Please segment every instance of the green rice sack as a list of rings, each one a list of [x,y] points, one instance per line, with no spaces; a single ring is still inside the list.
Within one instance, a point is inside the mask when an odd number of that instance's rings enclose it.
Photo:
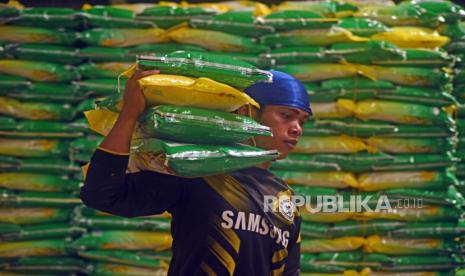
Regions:
[[[144,20],[136,19],[136,15],[135,12],[125,9],[115,7],[107,6],[95,6],[81,12],[80,15],[83,19],[86,25],[94,27],[115,28],[145,28],[156,27],[156,25],[151,22]]]
[[[35,173],[15,172],[0,172],[0,187],[15,190],[29,191],[52,192],[65,192],[78,191],[80,184],[80,182],[63,175],[62,176],[58,175],[44,174]]]
[[[225,52],[238,52],[257,53],[266,52],[269,48],[265,45],[260,44],[257,39],[248,37],[231,34],[224,32],[191,28],[184,26],[180,26],[169,30],[167,36],[174,41],[181,44],[193,44],[209,50]],[[221,44],[217,42],[221,40]]]
[[[346,17],[339,20],[339,21],[335,26],[349,31],[357,36],[365,37],[369,37],[377,33],[384,32],[388,31],[388,27],[380,21],[364,18]]]
[[[63,239],[51,239],[49,240],[21,241],[9,242],[0,242],[0,257],[5,258],[31,257],[36,256],[62,256],[67,254],[66,243]]]
[[[401,155],[392,155],[384,153],[360,153],[351,155],[325,154],[310,155],[302,154],[291,154],[285,159],[273,162],[272,168],[278,170],[301,171],[345,171],[354,172],[377,171],[406,171],[424,169],[436,169],[449,167],[457,162],[457,158],[453,157],[451,153],[443,154],[426,154],[411,155],[407,154]]]
[[[33,8],[26,8],[19,10],[19,15],[14,17],[8,17],[3,19],[3,24],[7,23],[13,25],[18,25],[39,27],[50,28],[75,28],[80,26],[81,22],[78,18],[78,14],[75,9],[66,8],[44,7],[35,7]]]
[[[118,62],[107,62],[103,63],[86,63],[79,66],[78,69],[79,72],[83,78],[93,78],[91,79],[100,78],[116,78],[122,73],[132,66],[132,63]]]
[[[167,274],[167,270],[163,268],[149,268],[133,266],[121,264],[115,264],[102,262],[98,262],[91,266],[91,270],[90,275],[98,275],[115,276],[138,275],[142,275],[146,276],[150,275],[157,276],[162,276]]]
[[[73,86],[82,93],[94,96],[102,96],[113,95],[118,93],[118,79],[95,79],[76,81],[72,82]],[[123,86],[125,85],[125,79],[120,79],[120,85]]]
[[[400,206],[400,208],[394,208],[394,212],[375,212],[364,212],[362,218],[368,220],[379,219],[383,219],[399,221],[414,222],[423,222],[446,221],[457,221],[461,217],[462,211],[456,208],[451,207],[447,206],[428,206],[424,204],[422,208],[418,208],[418,201],[416,202],[417,206],[410,206],[408,207]],[[392,195],[388,195],[389,197]]]
[[[0,138],[0,154],[9,156],[20,157],[51,157],[53,156],[58,157],[60,156],[64,157],[68,155],[69,148],[69,143],[64,141],[47,139],[26,139],[22,140],[5,138]]]
[[[300,80],[304,82],[314,82],[337,78],[342,78],[353,77],[360,73],[356,65],[348,64],[341,64],[319,63],[311,63],[307,64],[295,64],[276,66],[277,69],[292,75]]]
[[[281,11],[290,10],[288,11],[299,10],[312,11],[320,14],[326,17],[335,18],[342,18],[350,15],[357,10],[357,6],[349,3],[339,2],[315,2],[311,1],[307,2],[301,2],[285,1],[276,7],[276,10]]]
[[[162,251],[171,248],[172,239],[170,233],[164,233],[148,231],[95,231],[82,236],[69,244],[69,249],[84,250],[94,249],[111,250],[149,250]]]
[[[147,137],[154,137],[188,143],[199,143],[212,144],[233,143],[243,141],[258,136],[272,136],[270,128],[259,124],[249,117],[229,113],[197,108],[181,107],[163,105],[151,108],[145,113],[145,119],[143,123],[142,130]]]
[[[272,81],[272,77],[271,73],[257,68],[245,62],[236,60],[232,60],[223,56],[205,53],[181,51],[177,51],[160,57],[144,56],[139,57],[137,63],[143,69],[159,69],[162,74],[167,74],[182,75],[194,77],[206,77],[225,84],[240,88],[245,88],[259,81]],[[203,65],[208,64],[208,66]]]
[[[275,150],[265,150],[249,146],[237,144],[233,145],[203,145],[183,144],[170,142],[154,139],[137,139],[132,141],[130,165],[140,170],[148,170],[159,171],[167,173],[174,173],[179,176],[188,177],[193,177],[217,174],[249,167],[276,159],[279,153]]]
[[[5,172],[22,172],[45,173],[57,174],[60,175],[66,173],[74,173],[82,171],[79,165],[71,161],[66,159],[54,158],[35,158],[23,159],[14,157],[6,156],[0,156],[0,171]]]
[[[0,223],[4,223],[25,224],[39,224],[48,223],[63,222],[67,222],[70,217],[72,209],[62,208],[49,208],[41,207],[43,208],[35,207],[31,208],[25,207],[0,207]]]
[[[260,56],[261,55],[247,53],[237,52],[227,52],[229,53],[222,52],[218,52],[212,51],[211,53],[213,54],[226,56],[233,59],[246,62],[259,68],[263,68],[266,67],[266,61],[263,60]]]
[[[390,237],[399,238],[446,238],[463,236],[465,231],[465,227],[462,222],[427,222],[425,223],[410,223],[400,228],[394,230],[390,230],[388,234]]]
[[[76,64],[84,61],[84,59],[78,55],[79,53],[79,49],[73,47],[67,46],[52,45],[36,44],[18,44],[20,45],[12,44],[8,45],[8,52],[16,59],[40,61],[50,62],[64,64]]]
[[[35,82],[16,76],[0,75],[0,95],[20,100],[42,101],[47,102],[75,102],[83,100],[88,96],[85,91],[81,91],[69,85],[70,84],[56,83]]]
[[[424,153],[435,153],[437,154],[453,150],[454,143],[452,139],[436,138],[411,138],[407,139],[403,138],[379,137],[374,136],[367,139],[366,143],[369,151],[374,152],[384,152],[396,154],[411,153],[409,154]]]
[[[316,137],[308,136],[300,137],[298,142],[294,150],[295,153],[309,153],[313,154],[324,153],[330,153],[351,154],[366,150],[367,148],[365,143],[360,139],[349,136],[342,135],[338,136],[328,136]]]
[[[74,237],[79,236],[86,233],[86,229],[81,227],[71,226],[67,224],[46,224],[42,225],[23,226],[19,230],[0,234],[0,240],[5,241],[16,241],[33,240],[44,239],[59,238]]]
[[[66,193],[50,192],[15,192],[8,190],[0,190],[2,196],[0,199],[0,205],[8,206],[29,207],[72,207],[81,204],[81,200],[75,195],[71,195]]]
[[[457,180],[455,179],[454,175],[446,172],[436,171],[411,171],[407,172],[373,172],[360,174],[357,179],[359,185],[357,188],[364,191],[373,191],[397,188],[428,189],[430,190],[435,189],[445,189],[448,185],[456,184]]]
[[[210,30],[228,33],[241,36],[254,37],[258,37],[274,31],[273,27],[268,25],[259,23],[251,11],[229,11],[224,13],[209,17],[199,18],[192,18],[189,20],[189,24],[192,28]]]
[[[379,59],[372,62],[372,64],[387,66],[395,66],[418,67],[439,67],[450,66],[454,63],[454,58],[445,51],[440,49],[403,49],[405,52],[405,59],[400,60]]]
[[[171,225],[171,220],[167,218],[131,218],[107,217],[95,216],[91,217],[75,216],[73,219],[73,223],[79,226],[87,228],[102,230],[145,230],[150,231],[169,232]]]
[[[77,39],[77,35],[73,32],[43,28],[3,25],[0,26],[0,40],[5,41],[19,43],[35,43],[54,44],[71,45],[75,43]]]
[[[191,7],[169,6],[156,5],[156,6],[146,8],[141,13],[137,15],[136,19],[151,22],[162,28],[169,28],[184,22],[188,22],[190,20],[198,18],[204,18],[207,16],[216,14],[216,10],[202,7]]]
[[[29,120],[16,120],[10,117],[0,117],[0,136],[12,137],[51,138],[75,138],[84,136],[87,132],[86,128],[78,124],[68,124],[61,122]]]
[[[406,57],[406,52],[393,44],[385,41],[367,41],[369,42],[355,43],[345,43],[333,44],[330,49],[325,51],[325,54],[342,62],[343,61],[355,63],[372,64],[377,64],[381,61],[386,60],[390,61],[395,60],[404,60]]]
[[[60,256],[59,258],[53,257],[22,257],[18,259],[14,259],[2,262],[1,264],[4,269],[1,274],[8,275],[30,275],[31,273],[35,275],[58,275],[54,273],[57,273],[60,275],[66,274],[81,273],[86,273],[86,265],[85,261],[77,258],[67,257]]]
[[[453,121],[449,114],[437,107],[433,107],[419,104],[407,104],[400,102],[377,100],[365,100],[357,102],[355,111],[356,117],[365,120],[371,119],[402,124],[429,125],[443,125],[451,124]]]
[[[4,59],[0,61],[0,73],[12,75],[21,77],[29,79],[34,81],[47,82],[65,82],[73,80],[79,79],[80,77],[74,67],[67,65],[62,65],[53,63],[45,62],[32,61],[22,60],[12,60]]]
[[[272,13],[268,15],[263,18],[261,23],[265,25],[273,28],[277,31],[293,30],[298,29],[321,29],[330,27],[337,22],[337,18],[326,18],[322,15],[316,12],[304,10],[286,10],[284,11],[277,11]]]
[[[331,239],[317,239],[301,240],[301,252],[303,253],[338,252],[350,251],[357,250],[365,244],[365,239],[361,237],[351,236],[346,236],[346,237]]]
[[[270,52],[260,54],[260,57],[263,63],[269,66],[282,65],[288,64],[311,63],[324,63],[337,62],[340,60],[335,57],[327,56],[325,53],[325,48],[317,46],[303,46],[301,47],[285,47],[271,50]]]
[[[139,267],[155,268],[166,267],[168,266],[169,258],[162,255],[146,253],[147,252],[135,252],[119,250],[92,250],[88,251],[82,251],[78,252],[79,256],[87,260],[91,260],[118,264],[131,265]]]
[[[315,187],[342,188],[354,187],[355,188],[359,186],[356,177],[352,173],[342,172],[303,172],[281,171],[272,171],[278,176],[291,185],[301,185]]]
[[[105,29],[97,28],[84,31],[78,34],[79,40],[88,45],[94,46],[115,47],[127,47],[142,44],[166,42],[168,39],[164,30],[159,28],[138,29],[132,28],[109,28]]]
[[[310,136],[337,135],[343,134],[367,138],[371,136],[388,137],[394,137],[417,138],[425,137],[432,138],[444,138],[453,136],[455,130],[453,127],[441,126],[404,125],[399,125],[376,121],[363,121],[350,118],[346,119],[341,119],[337,120],[325,119],[309,121],[303,125],[303,136]]]
[[[14,99],[9,98],[5,97],[0,97],[0,114],[11,116],[15,118],[23,119],[36,120],[52,120],[56,121],[61,120],[71,120],[75,117],[76,113],[72,106],[69,104],[49,103],[27,102],[21,102]]]
[[[394,199],[395,198],[401,199],[404,198],[409,198],[422,199],[425,204],[449,205],[462,206],[465,204],[465,200],[462,194],[454,186],[450,186],[442,191],[429,190],[413,189],[404,188],[400,189],[394,189],[386,190],[379,193],[385,194]]]

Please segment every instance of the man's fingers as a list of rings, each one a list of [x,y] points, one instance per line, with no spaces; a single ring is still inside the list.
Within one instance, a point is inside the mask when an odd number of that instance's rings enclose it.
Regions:
[[[155,74],[157,74],[161,71],[157,70],[151,70],[141,71],[137,70],[132,77],[132,78],[137,79],[147,76]]]

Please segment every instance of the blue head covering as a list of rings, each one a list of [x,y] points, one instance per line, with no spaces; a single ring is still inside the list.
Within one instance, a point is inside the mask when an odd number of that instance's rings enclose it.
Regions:
[[[286,106],[300,109],[312,115],[309,98],[305,87],[299,80],[288,74],[278,71],[272,70],[273,80],[271,83],[263,82],[259,82],[251,85],[243,91],[261,105],[271,105]]]

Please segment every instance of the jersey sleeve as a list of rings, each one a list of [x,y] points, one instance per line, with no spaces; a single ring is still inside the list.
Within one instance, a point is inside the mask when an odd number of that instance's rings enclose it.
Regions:
[[[296,222],[297,228],[296,227],[296,232],[288,247],[288,255],[285,266],[283,274],[283,276],[296,276],[300,275],[300,267],[301,241],[300,230],[301,222],[301,218],[299,217]]]
[[[189,179],[148,171],[142,171],[135,173],[126,173],[129,157],[128,155],[117,155],[97,149],[91,159],[84,185],[81,189],[80,196],[84,204],[89,207],[112,214],[127,217],[145,216],[150,215],[160,214],[166,211],[173,213],[182,203],[185,196],[185,185],[199,180],[197,179]]]

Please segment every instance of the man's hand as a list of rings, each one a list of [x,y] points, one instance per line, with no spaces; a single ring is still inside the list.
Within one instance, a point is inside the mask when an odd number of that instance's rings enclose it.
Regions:
[[[141,114],[145,111],[146,105],[146,101],[144,96],[139,85],[138,80],[149,75],[158,74],[159,72],[158,70],[154,70],[142,71],[137,70],[126,83],[125,90],[123,98],[123,107],[121,112],[121,116],[131,120],[137,120]]]

